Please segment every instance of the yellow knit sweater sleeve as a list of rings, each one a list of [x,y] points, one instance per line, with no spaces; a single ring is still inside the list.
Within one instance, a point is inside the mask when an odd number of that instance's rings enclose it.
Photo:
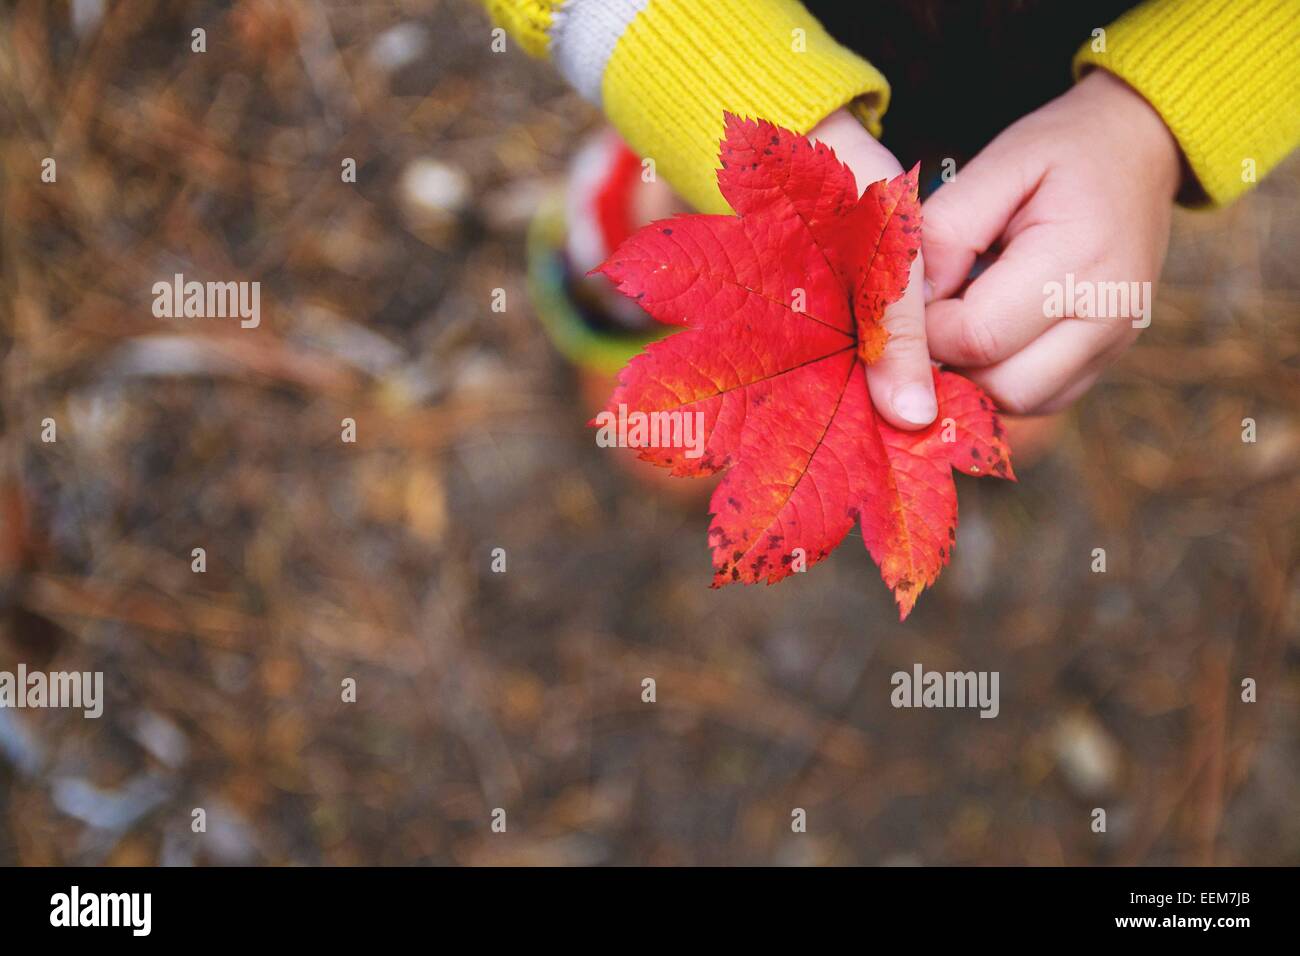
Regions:
[[[1189,165],[1209,199],[1217,205],[1232,201],[1300,144],[1300,0],[1149,0],[1105,28],[1077,53],[1074,65],[1076,76],[1096,66],[1107,69],[1137,89],[1160,114],[1182,148]]]
[[[656,169],[691,203],[706,213],[730,211],[717,189],[715,175],[724,110],[743,115],[760,116],[803,134],[836,109],[847,104],[876,136],[890,90],[884,77],[866,61],[835,42],[797,0],[483,0],[492,16],[530,53],[547,56],[580,93],[601,107],[636,152],[655,161]]]

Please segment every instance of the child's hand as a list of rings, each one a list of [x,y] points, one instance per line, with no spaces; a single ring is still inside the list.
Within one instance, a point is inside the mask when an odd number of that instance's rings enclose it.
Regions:
[[[1153,282],[1158,277],[1167,247],[1172,201],[1182,179],[1179,147],[1157,113],[1132,88],[1100,69],[1087,76],[1070,91],[1006,129],[924,204],[923,249],[927,282],[926,335],[933,358],[964,370],[1008,412],[1046,414],[1075,401],[1138,335],[1133,322],[1141,313],[1130,298],[1128,316],[1059,318],[1046,315],[1047,283],[1067,286],[1067,274],[1073,273],[1073,283]],[[977,256],[996,244],[1002,249],[997,259],[957,297]],[[1145,290],[1139,306],[1150,309]]]
[[[877,411],[891,424],[904,429],[917,429],[933,422],[937,411],[930,357],[926,345],[922,255],[918,255],[912,266],[908,288],[903,297],[886,310],[882,323],[890,333],[883,355],[867,369],[868,387]],[[842,109],[830,115],[809,133],[811,138],[826,143],[853,172],[860,189],[882,179],[891,179],[904,171],[898,160],[872,137],[851,114]]]

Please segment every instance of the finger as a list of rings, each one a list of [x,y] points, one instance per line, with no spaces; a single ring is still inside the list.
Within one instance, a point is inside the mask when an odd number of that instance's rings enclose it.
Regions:
[[[1066,409],[1080,399],[1095,383],[1102,373],[1102,367],[1088,372],[1039,406],[1042,414],[1051,414]]]
[[[1125,327],[1071,319],[1058,323],[1031,344],[1014,355],[989,367],[968,372],[969,377],[986,390],[1002,409],[1013,414],[1038,414],[1057,396],[1070,396],[1070,389],[1089,375],[1099,372],[1114,359],[1126,344]]]
[[[937,413],[932,367],[925,337],[923,255],[918,254],[912,264],[907,288],[902,297],[885,310],[880,324],[891,334],[880,357],[867,368],[867,380],[874,407],[884,419],[897,428],[911,430],[924,427],[933,421]],[[862,129],[861,125],[843,109],[816,126],[810,136],[832,147],[840,159],[852,169],[861,191],[878,180],[890,180],[903,170],[894,156]]]
[[[890,336],[879,359],[867,367],[867,383],[875,408],[891,425],[906,430],[914,430],[931,424],[937,413],[932,365],[926,339],[925,314],[921,285],[924,266],[919,255],[912,264],[908,287],[902,298],[885,309],[882,321]]]
[[[1120,328],[1091,360],[1085,364],[1073,381],[1063,387],[1053,396],[1042,403],[1039,408],[1043,414],[1050,414],[1065,409],[1081,398],[1096,382],[1105,370],[1116,361],[1119,357],[1138,336],[1138,332]]]
[[[930,302],[951,297],[965,281],[977,256],[993,245],[1004,232],[1016,211],[1034,192],[1040,177],[1030,173],[1023,158],[1027,153],[1017,148],[1019,133],[1014,128],[999,136],[924,203],[922,250],[925,260]]]
[[[960,299],[949,298],[929,303],[926,315],[930,353],[941,362],[965,368],[983,368],[1013,356],[1044,333],[1060,319],[1046,308],[1047,283],[1060,282],[1076,254],[1069,245],[1069,237],[1061,235],[1061,227],[1050,224],[1030,225],[1016,235],[1001,256],[973,281]]]

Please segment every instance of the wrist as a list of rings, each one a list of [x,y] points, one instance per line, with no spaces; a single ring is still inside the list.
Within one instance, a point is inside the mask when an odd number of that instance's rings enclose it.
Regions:
[[[1179,144],[1158,112],[1138,91],[1116,75],[1100,68],[1089,71],[1066,96],[1076,96],[1088,111],[1104,118],[1111,130],[1109,136],[1137,158],[1157,189],[1172,202],[1181,189],[1186,177],[1186,164]]]
[[[889,150],[879,143],[846,108],[840,108],[818,123],[808,134],[810,139],[823,143],[835,151],[836,157],[853,171],[860,191],[864,190],[870,183],[895,176],[902,171],[901,165]]]

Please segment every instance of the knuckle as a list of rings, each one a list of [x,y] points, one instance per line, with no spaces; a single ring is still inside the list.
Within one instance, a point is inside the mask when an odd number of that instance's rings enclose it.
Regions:
[[[1108,242],[1106,236],[1089,234],[1078,238],[1075,255],[1079,264],[1075,271],[1078,275],[1093,278],[1106,271],[1106,266],[1114,255],[1114,249]]]
[[[992,385],[985,388],[1001,410],[1011,415],[1026,415],[1034,413],[1037,409],[1037,402],[1031,400],[1030,396],[1022,390],[1004,386]]]
[[[964,362],[977,368],[993,364],[999,357],[999,347],[996,337],[988,323],[979,318],[969,317],[961,319],[958,342],[958,350]]]
[[[908,316],[904,319],[886,324],[889,332],[889,347],[895,351],[925,349],[926,343],[923,320],[917,317]]]
[[[946,213],[944,205],[937,195],[933,207],[924,210],[924,229],[922,235],[922,249],[949,249],[959,247],[961,244],[957,230],[953,227],[951,217]]]

